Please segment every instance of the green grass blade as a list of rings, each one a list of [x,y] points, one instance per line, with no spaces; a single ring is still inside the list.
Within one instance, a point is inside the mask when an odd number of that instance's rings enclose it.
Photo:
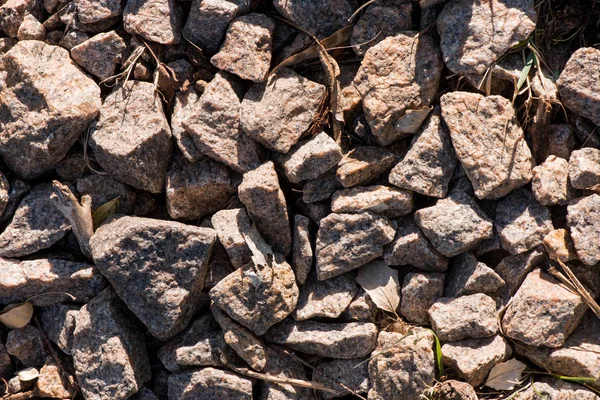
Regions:
[[[435,341],[435,349],[436,361],[438,366],[438,370],[439,376],[440,377],[444,376],[443,355],[442,356],[441,344],[439,339],[432,329],[431,331],[434,337]]]
[[[584,383],[595,382],[596,380],[595,378],[587,377],[576,377],[557,375],[552,375],[555,377],[564,381],[574,382],[579,383]]]
[[[526,61],[526,63],[520,74],[519,79],[517,85],[517,91],[519,91],[526,80],[533,65],[535,60],[535,53],[532,51],[530,51]]]

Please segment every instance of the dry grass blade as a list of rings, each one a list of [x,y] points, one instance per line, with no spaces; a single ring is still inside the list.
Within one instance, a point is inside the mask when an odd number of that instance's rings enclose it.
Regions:
[[[329,90],[330,94],[329,101],[329,110],[331,114],[331,124],[333,129],[334,139],[341,146],[342,129],[344,122],[344,117],[343,112],[340,106],[341,100],[340,94],[341,90],[338,78],[340,73],[340,69],[335,59],[328,54],[323,46],[322,50],[319,54],[319,58],[323,67],[327,79],[329,83]]]
[[[51,197],[55,205],[70,223],[73,231],[79,243],[81,251],[86,257],[91,258],[91,250],[89,242],[91,237],[94,233],[91,206],[92,200],[90,196],[86,195],[82,196],[80,204],[69,188],[55,179],[52,183],[54,192]]]
[[[3,396],[2,399],[5,400],[21,400],[32,399],[36,397],[36,395],[32,389],[31,391],[13,394]]]
[[[581,296],[598,318],[600,318],[600,307],[598,304],[590,294],[587,289],[583,286],[579,280],[572,271],[566,264],[561,261],[557,259],[556,260],[566,274],[569,281],[574,288],[575,291]]]

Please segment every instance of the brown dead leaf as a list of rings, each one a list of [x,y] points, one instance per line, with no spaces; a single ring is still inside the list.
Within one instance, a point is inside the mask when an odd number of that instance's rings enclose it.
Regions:
[[[32,303],[28,301],[16,304],[9,305],[3,309],[0,313],[0,322],[4,324],[7,328],[12,329],[18,329],[22,328],[27,325],[30,321],[33,315],[34,309]]]
[[[427,117],[431,111],[433,107],[425,107],[415,110],[407,110],[404,116],[399,119],[396,123],[396,126],[399,131],[405,134],[412,134],[417,133],[421,126],[423,122]]]
[[[105,203],[99,207],[93,212],[92,217],[93,222],[94,230],[98,228],[102,223],[115,214],[119,206],[120,202],[120,197],[117,197]]]
[[[506,362],[495,365],[490,372],[485,385],[496,390],[513,390],[515,386],[520,383],[522,374],[526,367],[524,363],[513,358]]]

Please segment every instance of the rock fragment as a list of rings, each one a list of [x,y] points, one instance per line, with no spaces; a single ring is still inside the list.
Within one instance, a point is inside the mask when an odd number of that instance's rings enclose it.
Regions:
[[[0,76],[5,71],[4,88],[0,93],[0,153],[8,167],[20,177],[27,180],[35,178],[49,171],[57,165],[87,126],[97,115],[100,108],[100,88],[72,62],[67,51],[59,47],[46,44],[39,41],[20,41],[3,56],[0,68]]]
[[[430,36],[421,34],[417,36],[413,33],[407,33],[389,37],[369,49],[366,53],[354,82],[362,97],[365,116],[377,143],[384,146],[415,132],[429,112],[428,108],[437,90],[443,64],[438,47]]]
[[[25,367],[38,367],[43,365],[47,354],[43,342],[42,335],[38,329],[31,325],[26,325],[25,327],[18,329],[13,329],[8,332],[5,345],[8,353],[19,360]]]
[[[252,254],[246,243],[244,235],[250,235],[250,231],[252,227],[251,222],[245,209],[239,208],[240,209],[221,210],[215,213],[211,219],[212,224],[217,233],[219,240],[225,249],[233,266],[238,268],[250,262]]]
[[[600,161],[600,150],[590,147],[585,147],[581,149],[573,151],[570,156],[568,164],[568,174],[572,187],[579,189],[585,189],[595,191],[600,191],[600,169],[599,165]]]
[[[440,385],[437,389],[436,392],[440,399],[445,400],[478,400],[478,396],[474,388],[470,385],[468,383],[456,380],[447,380]]]
[[[378,311],[377,306],[373,302],[368,294],[361,288],[356,296],[341,315],[341,320],[350,322],[354,321],[369,322],[373,322]]]
[[[308,129],[315,118],[325,98],[326,90],[324,86],[309,80],[289,69],[283,69],[270,75],[266,82],[254,84],[246,93],[242,101],[240,118],[242,128],[246,134],[269,149],[282,153],[287,153],[290,149]]]
[[[133,187],[155,193],[161,192],[164,188],[164,180],[171,153],[171,132],[163,111],[161,102],[152,83],[137,81],[129,81],[108,95],[102,106],[99,119],[93,128],[90,137],[90,143],[99,164],[116,179]]]
[[[294,353],[290,350],[271,345],[267,349],[267,364],[263,372],[275,377],[307,380],[307,376],[302,363],[296,359]],[[312,398],[312,392],[309,388],[304,388],[287,384],[281,384],[264,381],[257,382],[260,393],[256,400],[308,400]]]
[[[336,190],[343,188],[342,184],[336,179],[336,169],[331,169],[315,179],[306,181],[303,186],[303,193],[302,200],[306,203],[313,203],[329,199]]]
[[[400,309],[400,313],[410,322],[421,324],[429,324],[428,310],[435,302],[439,298],[443,296],[445,275],[440,273],[409,273],[405,276],[402,288],[402,299]]]
[[[292,251],[292,262],[291,266],[294,271],[298,284],[303,285],[305,284],[313,265],[314,254],[310,237],[309,226],[311,221],[307,217],[300,215],[295,215],[294,217]]]
[[[537,267],[547,263],[548,258],[544,250],[541,246],[533,249],[527,252],[519,254],[507,256],[498,264],[494,270],[502,279],[505,283],[502,289],[504,299],[507,300],[514,295],[527,275]]]
[[[120,16],[122,12],[122,3],[118,0],[79,0],[77,6],[77,14],[80,21],[85,24],[91,24]]]
[[[415,221],[436,249],[445,256],[451,257],[475,248],[482,240],[491,238],[493,234],[493,224],[489,217],[483,213],[475,201],[462,191],[453,191],[448,197],[438,200],[434,206],[420,209],[414,215]]]
[[[568,231],[565,229],[556,229],[547,234],[543,239],[543,243],[550,259],[557,259],[563,262],[573,261],[577,259],[577,255],[571,238]]]
[[[382,174],[390,169],[397,160],[394,154],[385,150],[380,147],[370,146],[358,146],[345,155],[339,164],[336,173],[337,180],[346,188],[371,183],[375,180]]]
[[[48,357],[44,366],[40,370],[39,375],[34,388],[34,395],[44,398],[71,398],[75,396],[76,392],[67,380],[63,376],[63,372],[52,358]]]
[[[242,377],[230,372],[213,368],[203,368],[205,369],[176,373],[171,375],[168,380],[169,394],[169,400],[208,400],[212,399],[229,400],[252,400],[252,380]]]
[[[545,206],[566,204],[571,200],[575,198],[577,193],[573,188],[569,176],[569,163],[567,160],[550,155],[540,166],[533,168],[532,191],[535,198],[541,205]]]
[[[473,254],[469,253],[465,253],[460,255],[453,259],[450,271],[446,281],[446,287],[444,293],[445,297],[458,297],[477,293],[492,294],[505,285],[504,280],[492,269],[485,264],[477,260]]]
[[[183,13],[177,1],[173,0],[128,0],[123,11],[123,25],[125,30],[131,34],[138,35],[147,40],[163,44],[176,44],[180,42],[182,37]]]
[[[267,242],[272,246],[274,251],[287,256],[291,251],[292,239],[286,200],[282,191],[273,163],[269,161],[255,169],[244,174],[242,182],[238,188],[238,195],[242,203],[246,206],[248,213]]]
[[[17,38],[18,30],[24,19],[30,6],[30,2],[26,0],[10,0],[8,1],[4,1],[0,8],[0,29],[3,30],[6,35],[11,38]]]
[[[332,358],[348,359],[368,356],[376,347],[378,329],[374,324],[361,322],[343,323],[325,323],[313,321],[299,321],[287,320],[275,326],[267,332],[265,339],[269,342],[285,346],[304,353]]]
[[[533,386],[518,394],[515,400],[535,400],[539,398],[556,399],[569,399],[569,398],[581,400],[598,400],[599,396],[592,391],[585,388],[578,384],[567,382],[563,380],[555,378],[543,377],[538,382],[537,380]]]
[[[572,201],[567,208],[567,222],[578,258],[585,264],[590,266],[594,265],[600,261],[600,243],[596,239],[600,233],[600,220],[599,216],[600,208],[600,195],[594,194]]]
[[[128,186],[107,175],[92,174],[77,180],[77,191],[82,195],[89,195],[92,199],[92,211],[96,210],[101,206],[110,201],[118,197],[119,199],[119,205],[117,209],[117,213],[128,214],[133,211],[136,195]]]
[[[43,307],[40,316],[40,324],[46,336],[60,348],[66,354],[71,355],[71,350],[76,317],[80,307],[76,305],[65,303],[58,303],[51,306]]]
[[[171,131],[182,154],[191,162],[197,162],[204,158],[204,154],[197,147],[191,134],[186,131],[182,123],[182,121],[191,115],[194,115],[196,110],[200,108],[199,101],[201,94],[191,86],[186,90],[182,90],[176,93],[174,99],[173,112],[171,116]]]
[[[331,214],[321,220],[316,242],[316,263],[317,276],[319,280],[325,280],[357,268],[383,255],[383,246],[392,241],[395,233],[394,225],[386,218],[367,212],[357,214]]]
[[[276,9],[287,19],[299,25],[318,38],[323,38],[332,34],[336,31],[347,25],[347,21],[353,15],[353,9],[349,0],[274,0],[273,3]]]
[[[550,124],[548,135],[549,137],[549,155],[553,155],[568,160],[571,154],[575,149],[576,145],[574,128],[570,125],[566,124]]]
[[[379,214],[388,218],[395,218],[411,213],[413,206],[413,193],[407,190],[397,189],[381,185],[377,185],[367,187],[361,186],[337,191],[333,194],[331,204],[332,212],[337,213],[359,213],[367,211]]]
[[[124,40],[113,31],[96,35],[71,49],[71,56],[81,67],[102,80],[106,79],[114,75],[118,58],[122,52],[126,47]]]
[[[146,326],[152,335],[160,339],[167,339],[184,329],[197,309],[198,298],[203,287],[208,268],[208,262],[216,236],[215,231],[174,222],[135,217],[120,217],[112,220],[99,228],[90,241],[94,261],[103,274],[108,279],[118,295]]]
[[[339,394],[335,395],[327,392],[322,392],[322,397],[327,400],[352,394],[346,389],[349,388],[355,393],[366,394],[369,388],[369,379],[368,364],[362,359],[358,359],[340,360],[336,360],[328,361],[318,365],[314,373],[314,380],[334,389],[339,390]],[[341,386],[339,383],[343,384],[345,387]]]
[[[318,281],[315,275],[311,275],[306,283],[300,290],[300,294],[296,308],[292,315],[296,321],[302,321],[315,318],[338,318],[351,302],[356,294],[358,293],[359,287],[354,278],[347,275],[342,275],[323,281]]]
[[[9,195],[10,191],[11,187],[10,189],[9,183],[5,176],[5,175],[0,172],[0,216],[2,216],[5,210],[9,203],[10,199]]]
[[[219,69],[236,75],[243,79],[255,82],[262,82],[266,80],[271,65],[272,37],[275,26],[275,22],[264,14],[253,13],[241,16],[232,21],[228,28],[225,40],[219,52],[210,59],[211,63]]]
[[[27,40],[35,40],[44,41],[46,36],[46,30],[42,24],[31,14],[26,14],[24,17],[22,22],[18,29],[17,37],[20,41]]]
[[[468,338],[481,338],[493,336],[497,332],[498,328],[496,305],[495,301],[490,297],[484,294],[475,294],[456,298],[439,298],[428,311],[432,325],[432,328],[441,341],[456,341]]]

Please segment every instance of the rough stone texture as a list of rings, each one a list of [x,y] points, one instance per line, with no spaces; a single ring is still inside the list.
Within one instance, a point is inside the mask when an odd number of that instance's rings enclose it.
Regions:
[[[25,40],[37,40],[44,41],[46,34],[46,30],[42,24],[31,14],[26,14],[19,28],[17,33],[17,37],[20,41]]]
[[[5,176],[5,175],[0,172],[0,216],[2,216],[5,210],[9,203],[10,199],[10,189],[9,183]]]
[[[153,391],[144,387],[142,387],[138,392],[128,399],[131,400],[159,400],[159,399]]]
[[[367,7],[362,14],[354,27],[351,39],[351,44],[356,54],[360,56],[364,55],[366,51],[386,38],[391,36],[395,36],[402,32],[411,30],[412,26],[412,7],[411,3],[404,0],[386,0],[381,2],[377,2]]]
[[[302,200],[306,203],[313,203],[329,199],[336,190],[343,188],[342,184],[336,179],[336,169],[332,169],[313,180],[304,182]]]
[[[105,33],[101,33],[72,48],[71,51],[71,56],[81,67],[102,80],[106,79],[114,75],[118,58],[122,52],[126,47],[124,40],[113,31]]]
[[[24,196],[28,193],[31,186],[26,182],[17,179],[12,181],[10,185],[10,189],[8,192],[8,197],[6,202],[2,213],[0,213],[0,223],[4,223],[12,219],[20,203]],[[4,187],[5,183],[0,184]],[[1,178],[0,179],[3,182],[4,182]]]
[[[413,194],[411,191],[393,188],[387,186],[378,185],[366,187],[358,187],[336,191],[332,196],[331,207],[333,213],[359,213],[369,211],[376,213],[388,218],[395,218],[411,213],[413,206]]]
[[[167,171],[165,188],[167,203],[167,210],[171,218],[181,220],[196,220],[213,213],[225,207],[232,197],[237,194],[237,184],[239,180],[228,167],[207,157],[197,162],[192,163],[180,154],[175,154]]]
[[[0,154],[10,169],[23,179],[33,179],[54,168],[65,155],[88,125],[97,115],[100,108],[100,88],[72,62],[67,51],[59,47],[45,44],[39,41],[20,41],[3,56],[0,68],[0,75],[5,71],[4,88],[0,93]]]
[[[208,54],[213,54],[217,52],[231,21],[239,15],[245,14],[249,12],[251,7],[251,2],[246,0],[231,0],[227,1],[217,0],[194,0],[191,6],[190,13],[184,27],[183,34],[186,38],[199,47]]]
[[[0,258],[0,303],[7,304],[13,304],[23,302],[35,296],[32,302],[36,305],[41,306],[53,304],[62,300],[66,299],[65,292],[74,297],[74,301],[81,302],[87,302],[95,296],[106,286],[106,282],[98,269],[92,265],[82,262],[74,262],[57,259],[41,259],[20,261],[15,259]]]
[[[121,1],[117,0],[78,0],[77,9],[78,18],[82,23],[89,24],[98,22],[120,16],[122,11]]]
[[[221,355],[225,351],[228,346],[225,342],[223,332],[210,313],[208,313],[190,323],[186,329],[164,344],[159,349],[157,354],[162,363],[169,371],[174,372],[193,366],[222,366]]]
[[[119,197],[119,205],[117,209],[117,213],[127,214],[132,213],[136,197],[135,193],[126,185],[117,181],[109,175],[103,175],[93,174],[77,180],[77,191],[82,195],[89,195],[92,199],[92,211],[94,211],[104,204],[118,197]]]
[[[245,241],[244,235],[250,235],[252,224],[245,209],[239,208],[240,209],[221,210],[215,213],[211,219],[212,224],[217,233],[219,240],[225,249],[233,266],[238,268],[250,262],[252,254]]]
[[[432,328],[441,341],[456,341],[468,338],[480,338],[489,337],[493,335],[497,332],[498,328],[496,305],[495,301],[490,297],[484,294],[474,294],[457,298],[441,298],[437,300],[429,310],[429,314],[432,326]]]
[[[86,399],[95,400],[126,399],[136,392],[151,376],[150,365],[146,351],[144,336],[133,319],[127,312],[127,308],[118,298],[114,291],[110,288],[105,290],[81,309],[76,318],[76,326],[74,334],[72,351],[76,374],[82,393]]]
[[[6,350],[5,346],[2,344],[0,344],[0,376],[7,377],[11,376],[12,372],[12,365],[11,361],[10,356]]]
[[[506,310],[502,321],[503,331],[506,336],[532,346],[538,346],[559,347],[563,345],[566,339],[577,326],[587,308],[586,304],[581,297],[568,289],[552,276],[536,269],[528,275]]]
[[[543,247],[540,246],[527,252],[515,255],[507,256],[498,264],[494,270],[503,280],[506,284],[500,290],[500,297],[507,302],[516,292],[525,278],[535,267],[543,265],[547,263],[548,259]]]
[[[441,96],[442,116],[449,129],[453,145],[459,160],[474,188],[476,196],[481,199],[497,199],[526,184],[531,180],[533,164],[531,153],[510,101],[500,96],[484,96],[474,93],[452,92]]]
[[[348,275],[342,275],[323,281],[319,281],[314,274],[311,275],[306,284],[301,288],[297,306],[292,315],[297,321],[301,321],[320,317],[325,318],[338,318],[351,302],[354,297],[358,292],[359,286],[353,277]]]
[[[296,280],[299,285],[304,285],[312,268],[314,255],[309,232],[310,219],[301,215],[295,215],[294,217],[292,251],[292,263],[291,265],[296,277]]]
[[[412,334],[406,336],[399,333],[382,331],[379,335],[377,349],[374,354],[380,354],[369,361],[369,379],[371,386],[368,396],[369,400],[385,400],[389,399],[402,400],[413,400],[418,398],[426,388],[433,385],[435,378],[435,362],[433,349],[434,335],[429,331],[421,329],[415,329]]]
[[[568,174],[571,184],[574,188],[591,190],[596,191],[600,191],[600,150],[590,147],[585,147],[581,149],[573,151],[570,156],[568,163]]]
[[[456,380],[447,380],[437,387],[436,392],[439,400],[478,400],[477,394],[474,388],[470,385],[468,383]]]
[[[240,119],[240,112],[241,104],[239,95],[242,91],[241,83],[235,78],[220,71],[207,86],[197,103],[189,111],[189,115],[182,120],[182,125],[192,138],[199,151],[239,172],[246,172],[260,166],[262,153],[261,147],[241,130]]]
[[[287,19],[297,24],[319,38],[323,38],[332,34],[336,31],[347,25],[349,19],[352,15],[354,10],[350,1],[346,0],[273,0],[274,7]]]
[[[219,52],[210,59],[211,63],[218,68],[236,75],[243,79],[261,83],[267,79],[271,63],[272,37],[275,26],[275,22],[270,18],[262,14],[253,13],[239,17],[232,21],[228,28],[225,40]]]
[[[30,191],[20,202],[10,223],[0,235],[0,257],[20,257],[49,247],[64,237],[71,227],[63,215],[55,206],[50,197],[53,192],[52,186],[48,184],[39,184]]]
[[[438,252],[430,243],[421,230],[411,217],[405,217],[395,220],[397,228],[394,240],[386,246],[384,256],[385,262],[389,265],[409,265],[422,270],[433,272],[444,272],[448,267],[448,259]]]
[[[448,191],[448,187],[457,163],[457,159],[453,148],[448,129],[443,124],[439,114],[433,114],[425,122],[412,141],[410,149],[404,157],[391,171],[389,177],[390,183],[401,188],[411,190],[428,196],[440,198],[445,197]]]
[[[546,235],[542,241],[550,259],[557,259],[563,262],[573,261],[577,259],[577,255],[573,243],[568,231],[565,229],[556,229]]]
[[[38,329],[31,325],[26,325],[25,327],[18,329],[13,329],[8,332],[5,345],[8,353],[19,360],[25,367],[38,367],[43,365],[46,357],[46,352],[43,343],[41,334]]]
[[[568,160],[571,154],[576,147],[575,132],[574,128],[570,125],[566,124],[554,124],[550,125],[548,134],[549,138],[548,150],[550,155],[554,155],[557,157],[563,158]]]
[[[572,54],[557,82],[562,103],[575,113],[589,119],[597,125],[600,125],[600,84],[599,80],[600,74],[598,71],[597,66],[600,61],[600,50],[590,47],[585,47],[577,50]]]
[[[209,267],[204,286],[205,291],[202,295],[206,300],[207,304],[211,303],[206,292],[209,290],[224,278],[236,269],[232,264],[226,251],[220,241],[216,241],[213,250],[209,263]],[[206,220],[204,221],[208,222],[210,221]]]
[[[539,166],[533,168],[532,191],[535,198],[541,205],[545,206],[566,204],[571,200],[575,198],[577,194],[571,185],[569,177],[569,163],[567,160],[551,155]]]
[[[343,156],[340,148],[336,142],[328,135],[323,131],[307,141],[299,143],[291,147],[289,152],[282,156],[282,166],[286,176],[291,183],[298,183],[308,180],[316,179],[324,173],[334,167],[341,161]]]
[[[161,101],[152,83],[137,81],[128,81],[124,86],[120,86],[107,96],[102,106],[99,119],[94,126],[90,138],[90,144],[98,163],[117,180],[143,190],[158,193],[164,189],[164,180],[171,153],[171,135],[170,128],[163,112]]]
[[[263,372],[272,376],[276,376],[282,378],[292,378],[304,380],[308,380],[303,364],[295,358],[292,351],[271,345],[267,349],[267,364]],[[258,381],[257,385],[259,389],[259,394],[255,400],[313,400],[313,395],[311,389],[285,384],[280,384],[263,381]]]
[[[67,380],[63,377],[63,373],[59,367],[51,357],[48,357],[44,366],[40,369],[38,378],[35,385],[34,390],[34,395],[44,398],[54,398],[56,399],[71,398],[75,397],[76,392]]]
[[[513,46],[523,40],[527,39],[535,28],[536,20],[536,13],[533,0],[511,0],[507,1],[493,0],[486,2],[474,2],[470,0],[459,0],[446,5],[437,20],[437,29],[441,38],[441,47],[444,57],[444,61],[450,70],[461,75],[483,75],[488,67],[498,59]]]
[[[263,335],[271,326],[284,319],[295,309],[299,295],[294,274],[291,268],[279,254],[273,254],[269,261],[269,265],[256,265],[252,262],[231,273],[210,290],[209,295],[212,301],[232,318],[259,336]]]
[[[339,164],[336,173],[337,180],[346,188],[371,183],[394,165],[397,160],[396,156],[392,153],[380,147],[370,146],[358,146],[345,155]]]
[[[76,305],[65,303],[58,303],[51,306],[43,307],[40,314],[39,321],[42,328],[47,337],[53,342],[65,353],[71,355],[71,350],[76,317],[80,307]]]
[[[239,376],[231,372],[212,368],[205,368],[200,370],[186,372],[176,373],[170,376],[168,380],[168,386],[169,400],[210,400],[214,399],[225,400],[252,400],[252,381],[247,378]]]
[[[160,339],[165,339],[171,337],[185,328],[197,309],[198,298],[203,287],[208,268],[208,262],[216,236],[215,230],[172,222],[136,217],[121,217],[113,220],[99,228],[90,241],[93,257],[97,266],[129,308],[146,326],[152,335]]]
[[[240,118],[242,128],[246,134],[269,149],[286,154],[307,130],[316,117],[326,94],[326,88],[322,85],[309,80],[289,69],[282,69],[270,76],[266,82],[254,84],[246,93],[242,101]]]
[[[505,283],[503,279],[492,269],[485,264],[478,261],[474,255],[470,253],[466,253],[458,256],[452,260],[451,267],[446,282],[446,287],[444,293],[444,297],[458,297],[477,293],[492,294],[502,287]]]
[[[480,339],[468,339],[451,343],[447,343],[442,346],[443,363],[454,370],[472,386],[479,386],[484,382],[493,366],[501,362],[507,361],[512,354],[512,349],[508,341],[500,335],[496,335],[492,337]]]
[[[177,1],[173,0],[128,0],[123,11],[123,26],[126,31],[132,34],[138,35],[147,40],[163,44],[175,44],[180,42],[182,37],[183,13]]]
[[[341,320],[350,322],[354,321],[373,322],[379,310],[373,302],[368,294],[361,288],[356,296],[341,315]]]
[[[3,30],[6,35],[12,38],[16,38],[18,33],[19,28],[24,19],[31,2],[24,0],[9,0],[7,1],[3,1],[0,7],[0,29]]]
[[[220,326],[223,331],[223,336],[226,343],[244,360],[254,369],[259,371],[264,369],[267,362],[267,349],[262,340],[253,335],[250,331],[233,320],[218,307],[211,307],[211,311],[213,316]]]
[[[522,392],[518,393],[514,400],[538,400],[542,399],[551,400],[571,399],[584,400],[598,400],[600,398],[597,394],[590,390],[586,389],[581,385],[574,383],[567,382],[563,380],[554,378],[545,377],[538,380],[536,380],[534,384]]]
[[[357,214],[331,214],[321,220],[316,242],[316,264],[317,276],[319,280],[325,280],[357,268],[383,255],[383,246],[392,241],[395,233],[395,228],[392,222],[385,218],[369,212]]]
[[[567,222],[578,258],[585,264],[590,266],[594,265],[600,261],[600,243],[597,239],[600,234],[600,195],[595,194],[572,201],[567,208]]]
[[[195,115],[195,110],[199,109],[200,105],[199,100],[202,95],[191,86],[184,90],[180,91],[175,94],[173,110],[171,117],[171,130],[180,151],[190,162],[197,162],[204,158],[204,154],[197,147],[191,134],[186,131],[182,123],[182,121],[191,115]],[[213,113],[213,118],[216,113]]]
[[[279,181],[273,163],[269,161],[255,169],[244,174],[242,182],[238,188],[238,196],[242,203],[246,206],[248,213],[267,242],[272,246],[274,251],[287,256],[291,251],[292,238],[285,197],[280,187]]]
[[[429,274],[423,273],[408,273],[404,279],[401,293],[402,297],[400,308],[400,312],[408,321],[419,324],[429,324],[428,310],[435,302],[439,298],[443,296],[445,275],[440,273],[433,273]]]
[[[72,29],[65,33],[61,32],[61,37],[58,45],[70,51],[74,47],[84,42],[89,39],[89,35],[83,31]]]
[[[326,392],[322,392],[322,397],[326,400],[352,394],[345,388],[351,388],[355,393],[366,394],[369,388],[369,382],[368,363],[361,359],[350,359],[348,360],[336,360],[328,361],[318,365],[314,373],[314,380],[323,384],[330,388],[340,391],[337,395]],[[340,383],[343,384],[345,389]]]
[[[434,40],[429,35],[408,33],[389,37],[372,47],[366,52],[354,82],[362,97],[365,116],[377,143],[383,146],[387,145],[415,131],[413,126],[417,123],[411,113],[423,114],[422,110],[430,105],[437,91],[443,65],[440,52]]]
[[[287,320],[277,325],[268,331],[265,338],[268,342],[286,346],[294,350],[309,354],[332,358],[348,359],[368,356],[376,348],[378,331],[375,324],[362,322],[340,323],[325,323],[313,321],[299,321]]]
[[[438,200],[434,206],[423,208],[415,212],[414,217],[416,222],[436,249],[445,256],[451,257],[475,248],[482,240],[491,238],[493,234],[493,224],[489,217],[483,213],[475,201],[462,191],[455,191],[446,198]]]
[[[550,212],[547,208],[540,205],[534,198],[530,191],[523,189],[518,189],[502,200],[497,205],[496,210],[495,225],[501,240],[502,247],[512,254],[517,254],[525,252],[541,244],[544,236],[554,229],[553,228]]]

